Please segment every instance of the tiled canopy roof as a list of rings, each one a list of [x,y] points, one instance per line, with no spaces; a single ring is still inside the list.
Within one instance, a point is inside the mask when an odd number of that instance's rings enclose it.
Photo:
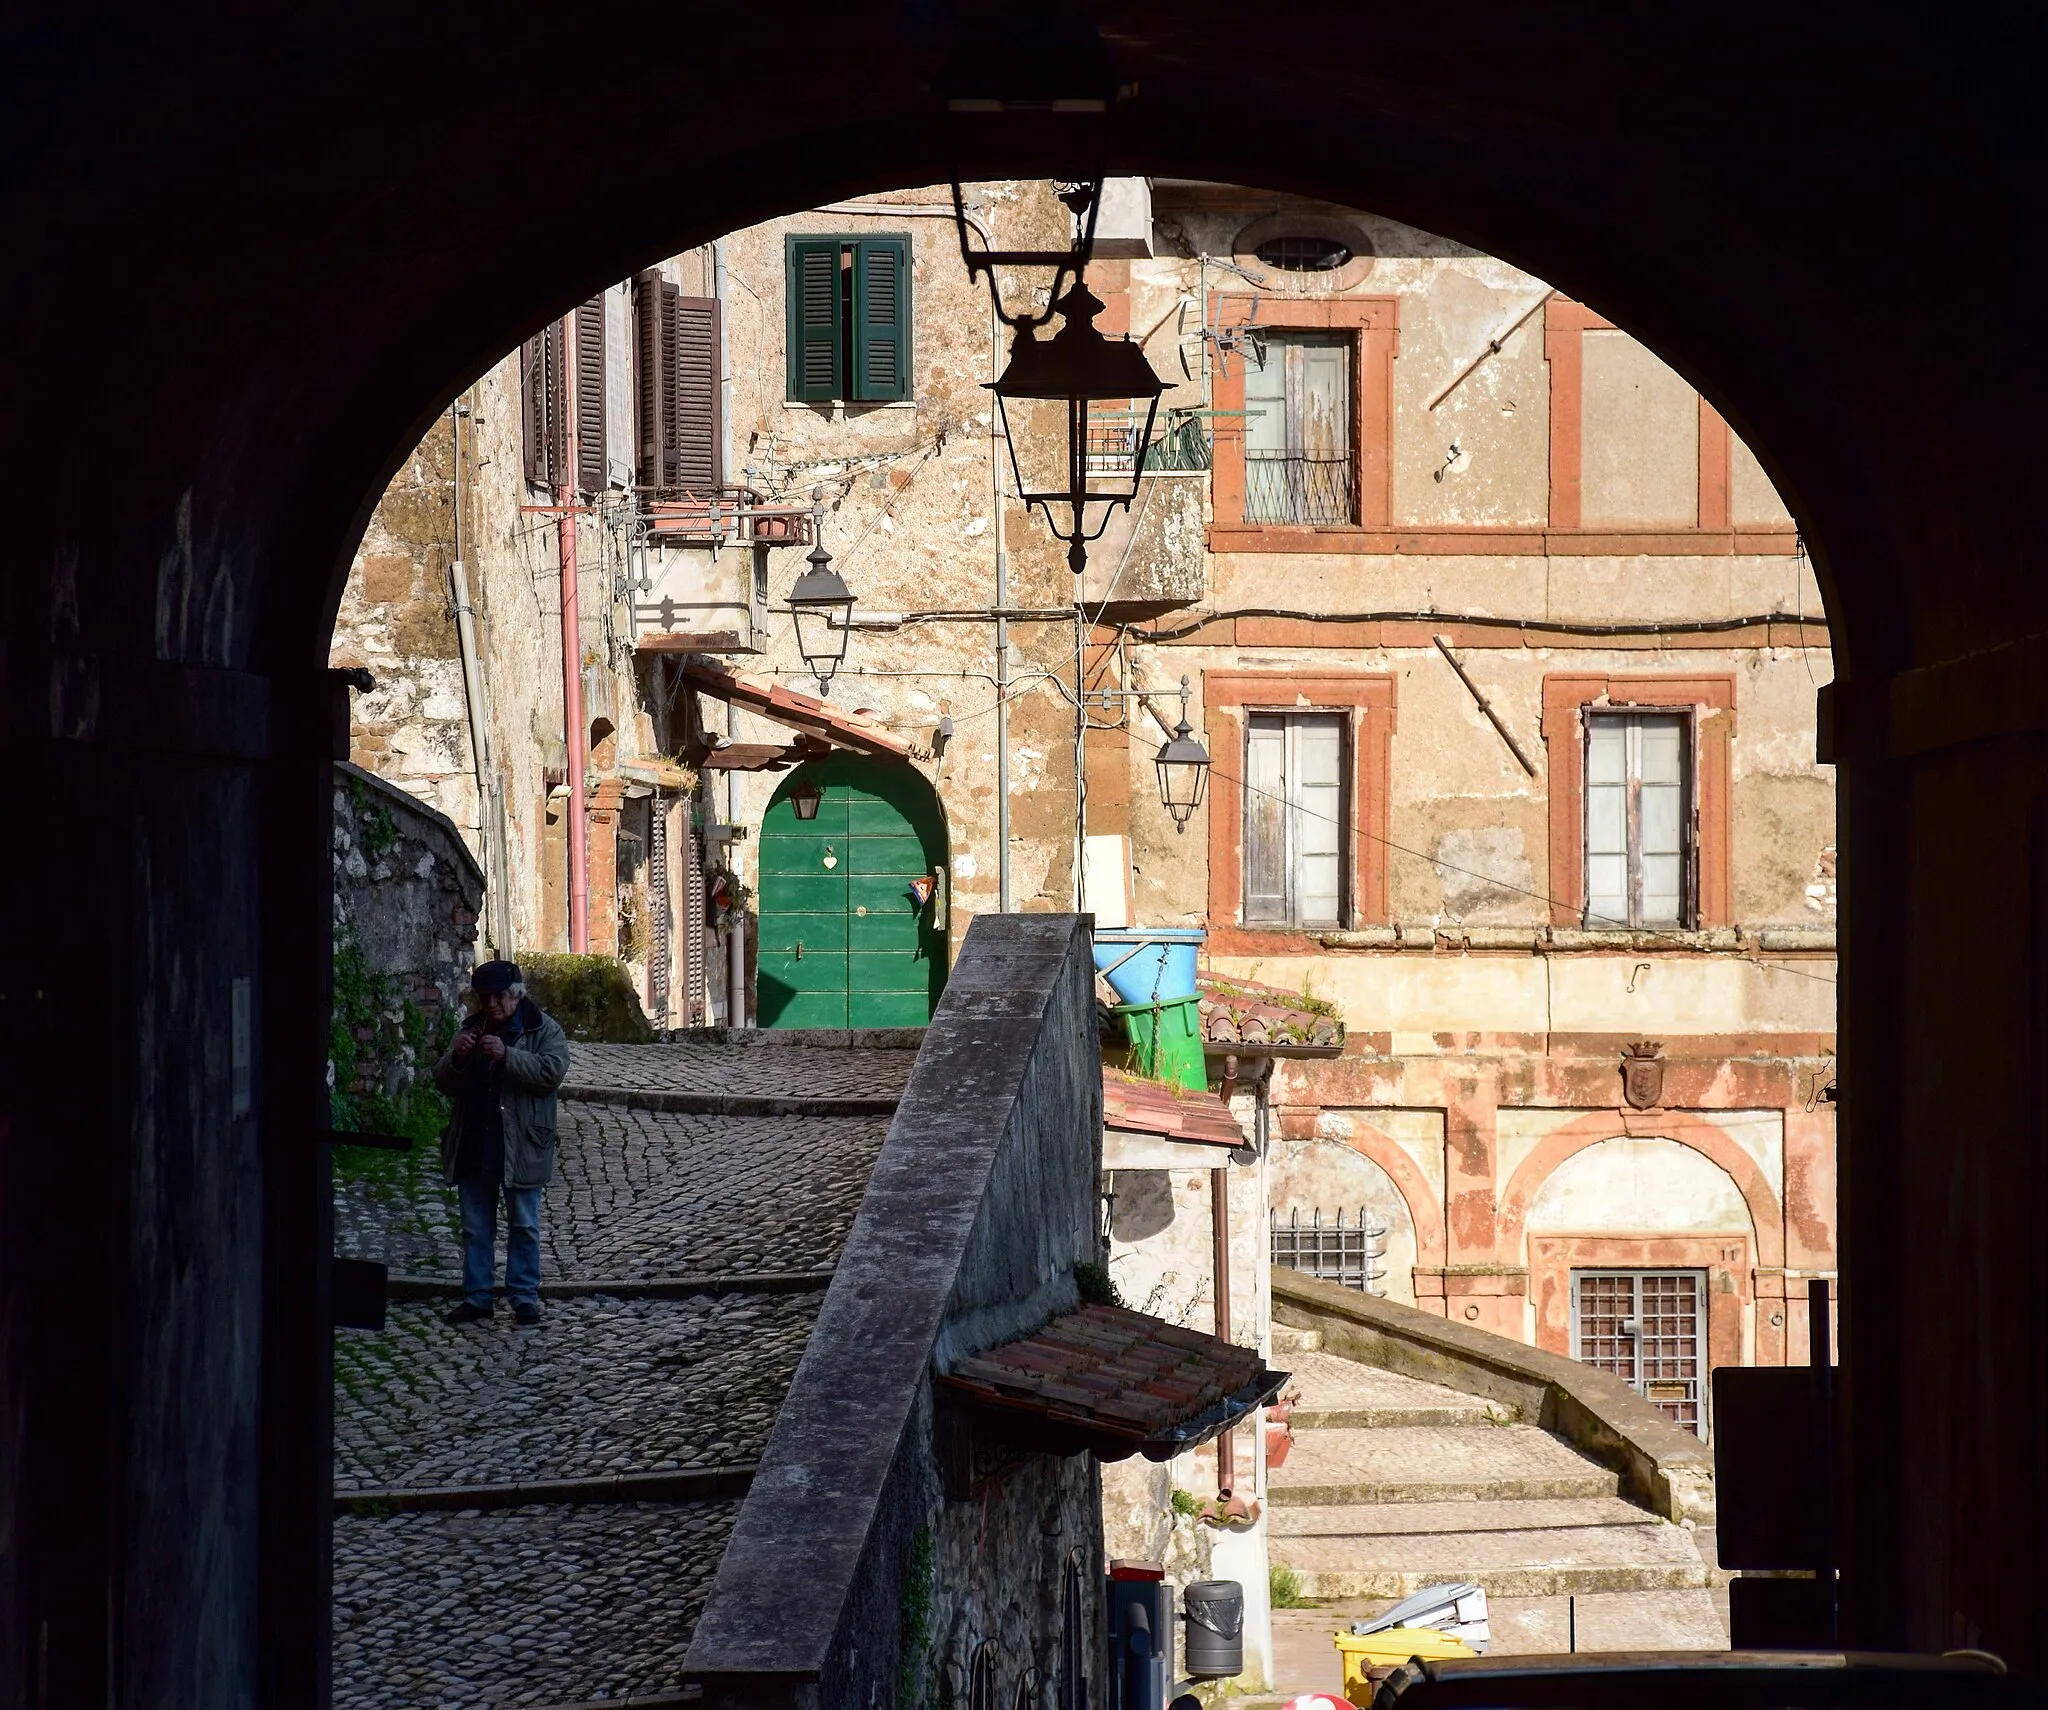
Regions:
[[[1103,1460],[1119,1460],[1140,1452],[1151,1460],[1165,1460],[1207,1440],[1277,1394],[1289,1375],[1266,1370],[1257,1352],[1123,1308],[1089,1305],[1055,1318],[1037,1333],[973,1355],[939,1380],[944,1390],[983,1409],[983,1417],[1035,1448],[1059,1454],[1090,1450]]]
[[[732,671],[700,656],[688,656],[683,666],[683,675],[693,688],[859,754],[906,759],[910,750],[907,742],[882,726],[860,716],[841,712],[821,699],[799,694],[777,683]]]
[[[1103,1072],[1104,1125],[1108,1129],[1233,1148],[1248,1145],[1248,1138],[1223,1101],[1209,1091],[1196,1092],[1158,1082],[1132,1077],[1106,1067]]]
[[[1346,1034],[1343,1018],[1304,1003],[1301,993],[1239,979],[1203,974],[1197,976],[1200,1022],[1204,1042],[1213,1047],[1283,1055],[1295,1053],[1330,1055],[1340,1051]]]

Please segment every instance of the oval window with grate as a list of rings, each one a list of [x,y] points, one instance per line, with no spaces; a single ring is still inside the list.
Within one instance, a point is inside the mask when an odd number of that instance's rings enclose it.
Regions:
[[[1349,245],[1333,237],[1302,235],[1283,235],[1271,238],[1259,244],[1254,252],[1258,260],[1274,268],[1295,272],[1331,272],[1343,267],[1352,260],[1354,252]]]

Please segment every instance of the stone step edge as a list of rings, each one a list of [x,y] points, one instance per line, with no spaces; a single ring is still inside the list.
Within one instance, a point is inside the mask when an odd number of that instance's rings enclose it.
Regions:
[[[1268,1504],[1334,1507],[1394,1505],[1399,1503],[1571,1499],[1619,1495],[1619,1479],[1614,1475],[1573,1474],[1550,1478],[1450,1481],[1391,1481],[1379,1483],[1284,1484],[1268,1480]]]
[[[900,1095],[872,1096],[745,1095],[674,1090],[620,1088],[564,1083],[556,1090],[559,1100],[623,1108],[653,1113],[721,1115],[735,1117],[862,1117],[893,1116],[900,1103]]]
[[[543,1299],[572,1299],[601,1296],[629,1299],[671,1299],[707,1295],[804,1293],[828,1288],[834,1274],[830,1269],[786,1272],[718,1273],[645,1278],[542,1281],[538,1291]],[[466,1290],[459,1279],[394,1274],[386,1279],[386,1297],[391,1301],[462,1297]],[[501,1283],[493,1291],[498,1297],[506,1297],[509,1290]]]
[[[1278,1525],[1277,1515],[1268,1535],[1303,1540],[1395,1540],[1428,1537],[1474,1538],[1568,1532],[1631,1531],[1669,1527],[1671,1523],[1648,1511],[1641,1511],[1638,1518],[1611,1518],[1562,1523],[1507,1525],[1488,1525],[1449,1529],[1441,1525],[1401,1530],[1295,1530]],[[1410,1505],[1394,1504],[1395,1509]]]
[[[1385,1429],[1390,1428],[1501,1425],[1516,1423],[1487,1412],[1480,1403],[1464,1408],[1446,1404],[1414,1407],[1307,1408],[1297,1406],[1290,1417],[1296,1431],[1326,1429]]]
[[[1479,1585],[1490,1598],[1584,1596],[1634,1592],[1710,1589],[1706,1569],[1635,1564],[1592,1564],[1576,1566],[1482,1569],[1454,1574],[1447,1571],[1396,1569],[1312,1569],[1288,1564],[1284,1552],[1275,1551],[1272,1562],[1293,1572],[1302,1595],[1323,1600],[1405,1597],[1455,1577]]]
[[[759,1465],[750,1462],[721,1467],[585,1478],[463,1485],[337,1489],[332,1493],[335,1514],[375,1518],[389,1513],[475,1509],[494,1510],[533,1505],[605,1504],[650,1501],[691,1501],[731,1499],[748,1493]]]
[[[682,1710],[686,1705],[693,1708],[703,1703],[704,1695],[702,1686],[686,1686],[671,1692],[659,1692],[612,1699],[581,1701],[577,1703],[540,1707],[540,1710]]]

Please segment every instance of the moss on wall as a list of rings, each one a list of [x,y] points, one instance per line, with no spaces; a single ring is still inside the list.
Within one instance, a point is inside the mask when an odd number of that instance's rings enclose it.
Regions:
[[[572,1041],[646,1043],[656,1038],[625,967],[611,956],[588,954],[527,954],[519,959],[530,996],[562,1026]]]

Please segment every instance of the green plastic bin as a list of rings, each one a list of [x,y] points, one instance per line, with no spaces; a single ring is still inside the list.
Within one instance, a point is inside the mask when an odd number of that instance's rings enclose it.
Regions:
[[[1207,1078],[1197,996],[1161,1002],[1116,1005],[1113,1012],[1121,1017],[1130,1043],[1131,1066],[1136,1073],[1192,1091],[1206,1090]]]

